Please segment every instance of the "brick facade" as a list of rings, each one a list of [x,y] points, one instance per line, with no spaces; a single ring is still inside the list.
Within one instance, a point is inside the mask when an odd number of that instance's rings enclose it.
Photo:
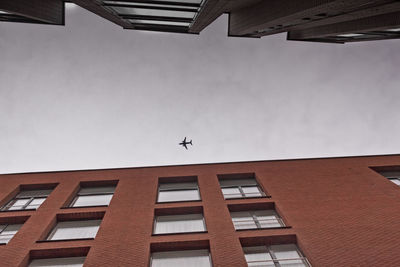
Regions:
[[[40,184],[57,184],[54,189],[38,210],[0,212],[0,222],[13,221],[24,222],[23,226],[8,244],[0,246],[0,266],[8,267],[12,266],[23,267],[27,266],[31,258],[87,255],[84,267],[113,266],[149,266],[151,252],[184,248],[210,248],[213,266],[246,266],[241,244],[255,244],[260,241],[276,243],[283,242],[296,242],[312,266],[400,266],[400,243],[400,188],[370,167],[390,168],[400,164],[400,156],[383,156],[254,162],[118,169],[14,174],[0,175],[0,207],[8,202],[18,191],[20,186],[30,186]],[[175,212],[181,208],[191,210],[203,210],[207,232],[186,234],[152,235],[154,215],[163,213],[164,208]],[[256,207],[261,205],[274,206],[289,228],[235,231],[229,211],[238,207]],[[93,218],[102,218],[100,228],[95,239],[42,242],[59,218]],[[188,177],[197,177],[201,197],[201,201],[162,203],[156,203],[159,178]],[[75,195],[81,182],[102,181],[119,181],[109,207],[66,208],[68,204]],[[221,191],[217,175],[254,173],[258,182],[270,197],[225,200]]]

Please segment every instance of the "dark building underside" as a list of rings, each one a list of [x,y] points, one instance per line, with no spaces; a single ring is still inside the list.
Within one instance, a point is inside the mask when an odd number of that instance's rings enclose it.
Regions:
[[[229,24],[228,35],[234,37],[248,37],[257,38],[278,33],[287,32],[287,40],[340,43],[400,38],[400,1],[388,0],[354,0],[350,1],[336,0],[303,0],[299,1],[287,0],[146,0],[71,0],[71,2],[96,14],[126,29],[198,34],[220,16],[225,13],[229,14]],[[0,5],[0,21],[34,23],[64,25],[65,5],[63,0],[1,0]]]

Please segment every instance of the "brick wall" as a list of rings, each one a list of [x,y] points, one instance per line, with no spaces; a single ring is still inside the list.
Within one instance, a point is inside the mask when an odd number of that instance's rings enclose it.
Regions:
[[[400,188],[368,167],[400,165],[400,156],[364,157],[256,162],[105,170],[60,172],[0,175],[0,206],[5,203],[17,193],[19,185],[59,183],[37,211],[13,211],[0,212],[0,221],[9,218],[27,218],[22,228],[7,245],[0,245],[0,266],[27,266],[30,256],[44,255],[49,256],[59,253],[79,253],[90,248],[85,263],[85,267],[112,266],[148,266],[151,249],[172,249],[187,246],[209,246],[214,266],[246,266],[240,240],[245,242],[265,238],[278,241],[295,237],[298,245],[313,266],[400,266],[400,243]],[[178,234],[154,236],[152,232],[155,209],[187,207],[202,207],[207,227],[207,233]],[[55,223],[57,215],[83,213],[99,214],[105,212],[99,231],[95,239],[51,242],[36,242],[44,239]],[[276,209],[290,228],[235,231],[227,205],[262,203],[274,203]],[[156,203],[158,177],[177,177],[182,176],[197,176],[202,201],[166,203]],[[113,199],[108,207],[64,208],[75,194],[81,181],[119,180]],[[255,173],[256,179],[271,197],[267,198],[237,199],[225,200],[220,190],[217,174]]]

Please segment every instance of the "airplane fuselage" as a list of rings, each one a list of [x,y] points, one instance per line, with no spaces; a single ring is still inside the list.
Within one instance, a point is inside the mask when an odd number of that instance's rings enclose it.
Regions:
[[[192,143],[190,142],[181,142],[183,143],[179,143],[179,145],[187,145]]]

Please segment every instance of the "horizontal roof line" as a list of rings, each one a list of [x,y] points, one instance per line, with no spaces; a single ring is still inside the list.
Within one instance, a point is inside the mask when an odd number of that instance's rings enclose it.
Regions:
[[[94,171],[117,170],[141,169],[150,168],[156,168],[179,167],[201,166],[210,165],[223,165],[230,164],[253,163],[269,162],[292,161],[297,161],[329,159],[339,159],[354,158],[377,157],[396,156],[400,156],[400,154],[382,154],[378,155],[369,155],[347,156],[324,157],[314,158],[301,158],[285,159],[263,160],[244,161],[228,162],[203,163],[178,164],[169,165],[165,165],[153,166],[155,165],[136,167],[124,167],[110,168],[92,169],[70,170],[48,171],[25,172],[19,173],[6,173],[0,174],[0,176],[7,175],[35,174],[46,173],[52,173],[75,172],[83,172]]]

